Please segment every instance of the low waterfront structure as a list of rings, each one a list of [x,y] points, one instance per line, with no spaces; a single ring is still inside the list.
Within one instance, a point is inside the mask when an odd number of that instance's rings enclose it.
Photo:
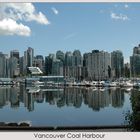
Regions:
[[[50,83],[55,84],[53,83],[58,84],[64,84],[64,76],[42,76],[40,77],[40,81],[41,81],[47,84],[48,83],[49,84]]]
[[[43,73],[40,69],[39,67],[28,67],[29,72],[33,75],[36,75],[43,74]]]

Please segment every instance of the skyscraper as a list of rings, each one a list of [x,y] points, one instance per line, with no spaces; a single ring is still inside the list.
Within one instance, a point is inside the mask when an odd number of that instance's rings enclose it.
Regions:
[[[10,73],[10,77],[13,78],[14,76],[18,76],[19,74],[19,70],[17,66],[18,66],[18,59],[15,57],[10,57],[9,60],[9,65]]]
[[[111,54],[111,64],[112,78],[119,78],[124,76],[124,60],[123,53],[119,50],[115,50],[117,51],[113,51]]]
[[[82,74],[83,60],[81,53],[79,50],[75,50],[73,53],[72,62],[72,71],[73,71],[72,75],[75,79],[76,80],[80,81],[84,78],[82,78]]]
[[[72,66],[72,59],[73,55],[72,52],[68,51],[70,52],[66,52],[65,55],[65,66]]]
[[[133,48],[133,54],[134,55],[130,56],[130,62],[131,76],[134,77],[140,77],[140,43],[138,46]]]
[[[109,53],[105,51],[93,50],[92,53],[88,53],[87,60],[88,58],[87,66],[88,76],[90,80],[104,80],[110,78],[111,74],[111,57],[110,53]]]
[[[45,57],[45,69],[46,75],[52,75],[52,66],[53,60],[55,57],[55,55],[53,54],[49,54],[49,56]]]
[[[18,65],[17,58],[13,57],[11,57],[9,59],[8,55],[1,53],[0,54],[0,78],[12,78],[17,74],[17,75],[20,73],[17,73],[17,66],[18,66],[17,63]]]
[[[81,52],[79,50],[75,50],[73,53],[73,58],[72,56],[73,60],[72,58],[73,62],[72,60],[72,66],[82,66],[83,64],[82,55],[81,57]]]
[[[75,50],[72,54],[72,52],[66,52],[65,56],[65,60],[64,73],[65,78],[74,78],[76,80],[81,80],[82,75],[82,71],[83,61],[81,53],[79,50]]]
[[[19,51],[17,50],[14,50],[10,51],[10,57],[13,57],[17,58],[19,64],[19,59],[20,55],[19,57]]]
[[[28,47],[27,52],[27,67],[32,67],[33,66],[34,54],[34,49],[30,47]]]
[[[4,78],[7,77],[6,70],[7,72],[6,68],[7,64],[6,66],[7,62],[7,60],[5,56],[1,51],[0,54],[0,78]]]
[[[34,59],[34,65],[35,67],[39,67],[41,70],[42,71],[44,72],[45,68],[44,67],[45,63],[44,65],[44,59],[42,55],[37,55]]]
[[[62,61],[64,64],[64,59],[65,57],[63,52],[59,50],[59,51],[56,52],[56,59],[58,59]]]
[[[63,62],[60,60],[55,58],[54,60],[53,58],[52,65],[52,75],[55,76],[63,76]]]

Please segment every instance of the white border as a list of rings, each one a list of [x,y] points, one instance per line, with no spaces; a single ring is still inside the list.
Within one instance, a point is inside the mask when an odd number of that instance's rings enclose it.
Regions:
[[[140,136],[140,133],[134,132],[129,132],[131,133],[125,132],[126,133],[120,132],[121,133],[113,132],[69,132],[71,131],[67,132],[41,132],[37,131],[39,132],[0,132],[0,138],[3,140],[113,140],[111,139],[116,140],[120,139],[125,140],[139,140]],[[54,138],[50,137],[49,139],[49,137],[45,138],[46,137],[38,138],[40,137],[35,137],[36,134],[41,134],[39,135],[43,134],[48,136],[51,135],[66,135],[62,138]],[[93,137],[92,138],[87,138],[89,137],[86,138],[82,136],[84,135],[88,135],[86,136],[92,135]],[[74,135],[72,136],[76,135],[74,136],[79,135],[80,135],[80,138],[69,137],[71,136]],[[104,137],[100,138],[99,136],[98,138],[94,137],[95,136],[97,135],[102,135],[100,136],[104,135]]]

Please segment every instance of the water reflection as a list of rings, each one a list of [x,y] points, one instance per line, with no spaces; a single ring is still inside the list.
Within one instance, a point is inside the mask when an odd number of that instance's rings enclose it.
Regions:
[[[74,88],[54,89],[40,89],[35,87],[31,87],[27,89],[22,85],[19,87],[14,87],[8,88],[4,87],[0,87],[0,108],[2,108],[10,104],[11,109],[12,108],[16,108],[20,107],[20,104],[23,103],[25,108],[27,108],[29,112],[30,111],[34,111],[35,109],[35,103],[38,104],[44,103],[45,102],[50,104],[48,105],[55,105],[59,108],[66,107],[70,107],[72,106],[76,108],[80,108],[83,104],[95,111],[99,111],[103,108],[111,106],[111,107],[116,108],[120,108],[124,105],[125,99],[124,93],[125,94],[126,93],[125,89],[118,88],[114,89],[112,88],[108,89],[104,89],[84,88]],[[129,93],[133,92],[130,89]]]
[[[13,123],[25,122],[27,121],[31,123],[31,126],[87,126],[110,125],[120,125],[124,124],[125,118],[124,114],[126,110],[131,110],[130,97],[134,89],[110,88],[111,89],[105,88],[84,88],[80,87],[80,88],[76,87],[56,89],[52,89],[45,87],[26,87],[21,85],[18,87],[0,87],[0,122],[5,122],[6,124]]]
[[[0,108],[2,108],[10,103],[10,107],[12,108],[16,108],[19,107],[20,103],[19,96],[19,89],[18,88],[4,87],[0,87]]]

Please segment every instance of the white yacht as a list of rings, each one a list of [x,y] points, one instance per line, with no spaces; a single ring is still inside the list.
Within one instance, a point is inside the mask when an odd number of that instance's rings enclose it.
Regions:
[[[130,81],[124,81],[120,83],[120,87],[133,87],[134,85],[134,83]]]
[[[35,81],[32,83],[36,86],[44,86],[44,82],[36,81]]]

